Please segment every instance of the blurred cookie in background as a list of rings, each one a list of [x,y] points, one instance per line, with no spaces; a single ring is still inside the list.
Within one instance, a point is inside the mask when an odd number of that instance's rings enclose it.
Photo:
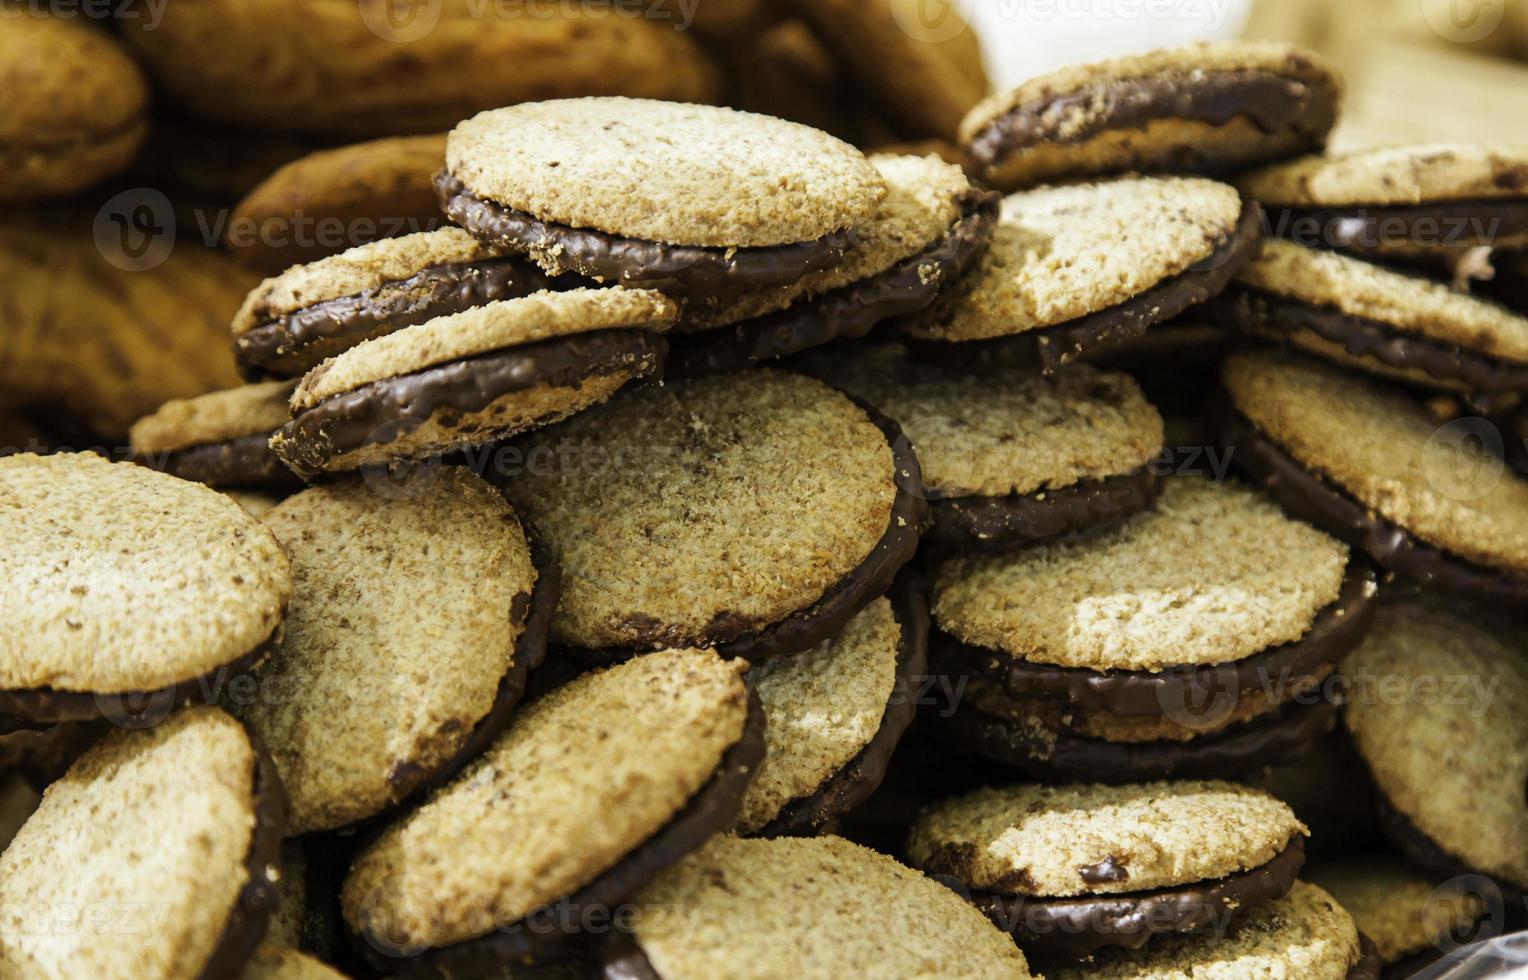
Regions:
[[[221,489],[287,491],[301,488],[302,482],[268,447],[270,436],[290,419],[289,400],[296,383],[290,380],[247,385],[190,399],[169,401],[154,413],[134,423],[128,435],[135,460],[171,475]]]

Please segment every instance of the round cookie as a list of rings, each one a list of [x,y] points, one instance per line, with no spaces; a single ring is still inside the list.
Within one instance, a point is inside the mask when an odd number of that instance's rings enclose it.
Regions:
[[[42,802],[0,857],[0,924],[8,939],[0,950],[0,969],[12,976],[126,976],[157,978],[236,976],[262,937],[276,900],[274,884],[283,822],[281,785],[264,754],[239,723],[214,707],[191,707],[146,730],[118,729],[84,755],[45,794]],[[124,913],[142,916],[134,929],[120,919]],[[102,908],[119,913],[102,921]]]
[[[1397,257],[1435,256],[1475,247],[1528,247],[1528,146],[1503,143],[1455,143],[1381,147],[1332,156],[1312,156],[1259,170],[1238,180],[1239,187],[1268,210],[1270,226],[1282,237],[1322,246]]]
[[[1296,348],[1346,367],[1424,387],[1491,396],[1528,389],[1528,318],[1488,301],[1455,292],[1445,284],[1328,251],[1319,251],[1281,240],[1269,240],[1261,257],[1242,270],[1228,290],[1213,304],[1217,318],[1227,328]]]
[[[1460,945],[1473,941],[1476,924],[1486,911],[1480,895],[1472,892],[1464,881],[1441,883],[1398,857],[1382,854],[1314,864],[1306,870],[1306,878],[1330,893],[1353,917],[1361,933],[1374,943],[1376,953],[1387,969],[1387,975],[1408,976]]]
[[[268,447],[270,436],[290,419],[288,403],[297,383],[289,381],[276,381],[243,386],[193,398],[167,402],[151,415],[137,421],[128,432],[134,461],[177,477],[221,489],[281,491],[299,488],[302,482]]]
[[[1047,965],[1045,976],[1050,980],[1244,980],[1249,977],[1297,977],[1301,980],[1378,980],[1379,963],[1367,950],[1351,916],[1328,894],[1315,885],[1297,881],[1287,896],[1248,914],[1225,936],[1214,930],[1180,937],[1162,937],[1140,951],[1104,950],[1090,960],[1076,964]]]
[[[109,462],[96,455],[62,453],[50,456],[17,455],[0,459],[0,535],[8,544],[0,556],[0,584],[6,628],[0,638],[0,715],[36,723],[108,717],[126,725],[157,721],[176,702],[216,698],[226,678],[263,658],[273,640],[292,592],[290,567],[276,539],[228,498],[216,491],[132,464]]]
[[[1381,606],[1371,636],[1343,665],[1355,691],[1343,720],[1382,797],[1382,829],[1414,862],[1442,878],[1472,871],[1490,876],[1509,887],[1528,889],[1528,730],[1528,662],[1523,653],[1524,633],[1518,624],[1436,600],[1412,599]]]
[[[887,184],[887,194],[871,218],[855,230],[857,245],[838,266],[805,276],[790,286],[748,293],[714,303],[692,300],[670,341],[671,349],[666,371],[667,377],[686,377],[739,369],[842,339],[862,337],[880,322],[922,310],[973,267],[990,243],[999,205],[997,195],[976,190],[961,169],[932,157],[876,155],[870,159]]]
[[[781,120],[728,109],[619,98],[550,101],[485,112],[459,124],[448,137],[445,169],[436,182],[442,208],[450,219],[490,245],[524,252],[553,273],[567,270],[600,280],[679,293],[723,297],[744,290],[784,286],[838,263],[855,244],[853,229],[868,220],[887,190],[879,173],[859,151],[817,130]]]
[[[557,421],[605,400],[628,383],[658,374],[667,348],[662,335],[676,317],[675,304],[657,292],[645,290],[579,288],[563,292],[543,291],[446,315],[366,341],[324,362],[304,376],[291,399],[292,419],[271,438],[270,448],[297,473],[305,477],[431,457],[484,444]]]
[[[293,268],[265,280],[247,296],[232,322],[235,358],[245,376],[296,377],[361,342],[439,317],[546,290],[571,288],[577,280],[550,278],[530,263],[485,246],[458,228],[446,228],[363,245]]]
[[[704,980],[724,976],[937,976],[1021,980],[1031,976],[1022,952],[951,891],[889,858],[834,836],[756,840],[720,836],[636,894],[630,934],[615,933],[604,948],[603,978],[644,977],[665,980]]]
[[[553,640],[609,660],[630,650],[679,645],[717,647],[728,655],[756,658],[805,650],[839,634],[858,611],[890,588],[894,575],[914,554],[923,516],[916,458],[893,424],[876,421],[845,396],[810,378],[765,369],[736,377],[706,378],[624,393],[605,405],[516,443],[497,476],[511,502],[546,535],[564,570],[564,591],[553,625]]]
[[[266,275],[275,275],[293,265],[314,262],[342,249],[362,245],[373,240],[435,230],[443,224],[431,181],[444,162],[445,136],[441,134],[387,138],[311,153],[278,168],[247,193],[232,211],[223,242],[240,264]]]
[[[917,583],[902,581],[889,598],[877,599],[852,619],[839,636],[791,657],[776,657],[749,675],[760,696],[767,720],[764,758],[751,781],[731,831],[762,836],[809,835],[861,803],[875,791],[916,710],[915,688],[927,671],[928,606]]]
[[[1284,44],[1261,42],[1219,42],[1196,44],[1062,69],[985,100],[966,116],[959,134],[982,179],[1007,191],[1058,179],[1134,171],[1220,174],[1322,148],[1336,120],[1342,85],[1334,69],[1315,53]]]
[[[1235,920],[1289,893],[1304,863],[1304,827],[1286,805],[1266,793],[1230,783],[1185,781],[1117,786],[1078,784],[1056,787],[1028,785],[986,789],[935,805],[913,827],[905,848],[910,865],[949,881],[1031,955],[1082,958],[1106,947],[1142,948],[1156,935],[1230,926]]]
[[[1425,409],[1398,391],[1291,353],[1267,351],[1233,355],[1222,368],[1223,393],[1212,407],[1212,422],[1220,444],[1233,447],[1233,461],[1292,513],[1349,542],[1389,570],[1426,586],[1473,596],[1515,600],[1528,595],[1528,486],[1491,455],[1467,456],[1479,431],[1467,420],[1441,426]]]
[[[1163,420],[1129,377],[1077,364],[1049,377],[1012,369],[975,377],[916,362],[899,343],[836,348],[803,359],[800,367],[896,420],[917,450],[933,522],[923,541],[942,552],[1001,551],[1109,524],[1145,508],[1155,499],[1160,478],[1151,463],[1163,452]]]
[[[937,568],[932,603],[937,630],[931,646],[932,668],[965,691],[948,725],[959,740],[998,761],[1042,777],[1116,782],[1179,776],[1229,776],[1303,752],[1333,721],[1331,674],[1337,661],[1356,646],[1368,624],[1375,588],[1373,576],[1340,542],[1286,517],[1270,502],[1244,487],[1171,476],[1155,508],[1097,534],[1000,555],[954,559]]]
[[[337,829],[371,818],[454,774],[502,730],[524,690],[528,672],[541,662],[558,590],[558,569],[527,533],[498,492],[469,470],[449,466],[431,475],[428,486],[404,495],[386,495],[358,479],[328,483],[289,498],[263,518],[293,562],[294,594],[281,637],[265,664],[254,672],[248,697],[233,696],[233,705],[268,745],[290,799],[290,833]],[[409,678],[406,694],[394,686],[399,678]]]
[[[478,976],[570,936],[590,912],[610,909],[735,819],[745,787],[763,754],[763,712],[745,687],[742,661],[725,661],[707,650],[659,651],[579,677],[525,707],[483,755],[419,807],[391,824],[360,850],[342,887],[342,916],[363,954],[381,971],[436,969]]]
[[[903,331],[917,343],[918,354],[966,371],[1003,366],[1038,367],[1047,374],[1104,344],[1135,336],[1217,295],[1240,269],[1256,255],[1261,242],[1258,208],[1244,203],[1232,186],[1200,178],[1131,177],[1098,183],[1082,183],[1036,189],[1006,197],[990,249],[969,276],[925,312],[906,323]]]
[[[148,134],[148,85],[141,71],[113,37],[78,16],[41,16],[35,8],[29,12],[14,9],[4,15],[7,29],[0,33],[0,88],[13,94],[0,109],[0,202],[8,203],[71,194],[124,170]]]

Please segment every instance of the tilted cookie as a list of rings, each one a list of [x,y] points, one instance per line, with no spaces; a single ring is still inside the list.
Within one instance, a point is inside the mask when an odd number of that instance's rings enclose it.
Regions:
[[[190,399],[170,401],[132,426],[128,438],[136,461],[171,475],[221,489],[280,492],[301,487],[301,480],[270,450],[268,443],[272,434],[290,419],[289,400],[297,382],[276,381],[247,385]]]
[[[1481,883],[1462,880],[1440,881],[1436,874],[1423,871],[1396,855],[1381,853],[1325,862],[1315,862],[1304,871],[1307,879],[1328,891],[1354,919],[1362,934],[1371,940],[1388,976],[1411,977],[1452,949],[1471,941],[1477,921],[1489,912],[1483,895],[1471,889]]]

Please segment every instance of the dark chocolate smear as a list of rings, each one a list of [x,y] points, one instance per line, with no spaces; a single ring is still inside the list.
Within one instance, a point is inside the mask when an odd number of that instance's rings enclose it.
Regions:
[[[1080,878],[1088,885],[1096,885],[1108,883],[1123,883],[1130,879],[1128,868],[1118,862],[1114,855],[1109,855],[1103,861],[1093,865],[1082,866],[1076,869]]]
[[[1324,247],[1346,249],[1359,252],[1379,250],[1387,246],[1427,245],[1442,248],[1465,248],[1516,240],[1528,233],[1528,199],[1504,198],[1431,202],[1418,205],[1355,205],[1347,207],[1298,207],[1269,209],[1270,228],[1276,233],[1300,242],[1318,241]]]
[[[933,523],[924,540],[931,550],[947,554],[1002,551],[1050,541],[1117,522],[1149,507],[1160,493],[1161,478],[1145,467],[1126,473],[1029,494],[998,497],[969,496],[934,499],[930,502]]]
[[[268,447],[270,433],[241,437],[217,443],[208,443],[163,453],[151,452],[141,453],[139,461],[145,465],[185,480],[201,483],[214,488],[283,491],[300,489],[304,484]]]
[[[1212,430],[1221,444],[1232,448],[1234,462],[1256,483],[1264,488],[1289,513],[1320,528],[1368,554],[1378,564],[1420,584],[1481,599],[1514,602],[1528,601],[1528,581],[1457,557],[1423,543],[1402,528],[1390,522],[1301,465],[1241,414],[1223,388],[1213,396],[1209,414]]]
[[[1002,196],[992,192],[969,191],[961,200],[961,216],[940,240],[883,272],[825,294],[798,302],[787,309],[725,327],[671,335],[666,376],[675,378],[694,377],[739,370],[843,339],[859,339],[884,320],[917,312],[930,304],[945,288],[959,280],[988,249],[995,227]]]
[[[444,171],[435,176],[436,191],[443,210],[451,220],[485,243],[524,252],[554,253],[558,263],[587,277],[631,287],[654,289],[672,294],[723,297],[792,284],[807,274],[833,267],[856,245],[853,230],[835,231],[814,241],[752,248],[722,248],[680,245],[629,238],[597,231],[544,222],[532,215],[474,195],[461,181]]]
[[[1261,211],[1256,202],[1246,202],[1236,229],[1207,256],[1180,273],[1115,306],[1062,323],[1007,336],[971,341],[946,341],[907,336],[906,345],[915,354],[947,368],[968,372],[990,372],[1008,368],[1037,369],[1047,376],[1093,350],[1141,336],[1149,327],[1172,319],[1220,294],[1237,274],[1259,254],[1262,246]]]

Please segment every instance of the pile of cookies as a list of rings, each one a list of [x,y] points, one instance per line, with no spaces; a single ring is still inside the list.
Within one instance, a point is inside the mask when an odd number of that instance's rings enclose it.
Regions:
[[[1528,148],[1450,145],[1322,156],[1340,109],[1341,80],[1317,55],[1280,45],[1227,41],[1059,71],[972,107],[945,153],[866,152],[815,127],[736,109],[616,95],[526,102],[475,114],[451,128],[431,181],[441,225],[308,259],[255,284],[231,318],[230,368],[244,383],[165,404],[131,425],[131,461],[69,451],[0,456],[1,750],[44,794],[0,855],[0,975],[320,978],[340,976],[1359,978],[1406,975],[1460,943],[1518,927],[1528,882],[1528,633],[1528,486],[1506,441],[1528,390],[1528,317],[1474,286],[1528,245]],[[235,98],[186,75],[188,100]]]

